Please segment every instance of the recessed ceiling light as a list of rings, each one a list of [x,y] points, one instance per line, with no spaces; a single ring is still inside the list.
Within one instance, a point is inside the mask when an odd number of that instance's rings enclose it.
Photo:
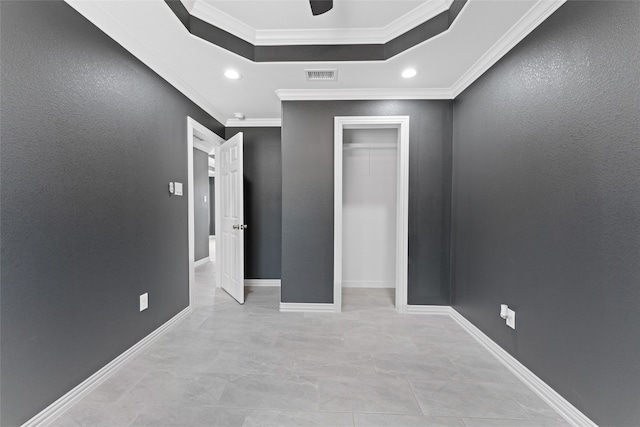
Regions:
[[[412,68],[408,68],[403,71],[401,75],[402,75],[403,78],[411,78],[417,75],[417,70]]]
[[[228,70],[226,70],[224,74],[227,78],[232,79],[238,79],[241,77],[239,73],[237,71],[230,69]]]

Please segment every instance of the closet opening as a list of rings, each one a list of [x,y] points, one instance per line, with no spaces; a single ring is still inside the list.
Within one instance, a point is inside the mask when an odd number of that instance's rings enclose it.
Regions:
[[[398,130],[390,128],[378,129],[345,129],[343,135],[343,149],[342,246],[342,270],[343,308],[370,308],[395,306],[395,258],[397,199],[397,154]]]
[[[342,311],[344,301],[348,309],[376,308],[390,306],[402,313],[406,311],[408,237],[407,233],[408,211],[408,117],[335,117],[334,226],[334,311]]]

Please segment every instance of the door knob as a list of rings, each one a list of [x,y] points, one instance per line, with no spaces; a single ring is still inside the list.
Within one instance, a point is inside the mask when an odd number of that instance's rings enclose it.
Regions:
[[[248,228],[249,227],[245,224],[235,224],[231,227],[233,227],[233,229],[238,229],[243,230]]]

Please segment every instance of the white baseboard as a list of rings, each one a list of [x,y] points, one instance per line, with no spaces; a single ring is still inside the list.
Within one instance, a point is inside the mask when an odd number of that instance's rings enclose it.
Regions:
[[[100,385],[125,364],[138,355],[154,341],[191,312],[191,308],[187,307],[168,321],[92,375],[21,426],[24,427],[47,426],[64,412]]]
[[[211,260],[208,256],[206,257],[201,259],[194,262],[194,267],[198,267],[205,264]]]
[[[244,285],[246,286],[259,287],[280,287],[281,285],[281,280],[279,279],[245,279],[244,281]]]
[[[454,320],[479,342],[508,369],[572,425],[583,427],[597,427],[597,425],[559,394],[516,359],[470,322],[452,307],[448,307],[450,317]]]
[[[395,282],[379,281],[354,281],[342,280],[342,287],[345,288],[395,288]]]
[[[331,312],[336,312],[334,303],[288,303],[280,302],[280,312],[322,312],[326,313]]]
[[[406,305],[404,312],[407,314],[417,314],[440,315],[451,315],[451,306],[423,305]]]

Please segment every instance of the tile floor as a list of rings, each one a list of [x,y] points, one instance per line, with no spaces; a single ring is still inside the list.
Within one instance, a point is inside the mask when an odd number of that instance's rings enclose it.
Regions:
[[[246,302],[242,307],[213,284],[213,267],[210,263],[197,268],[194,310],[191,314],[54,422],[53,426],[209,426],[336,426],[505,426],[522,427],[567,426],[565,421],[505,368],[459,326],[446,316],[410,315],[395,314],[392,290],[345,289],[342,314],[279,313],[279,288],[248,288]]]

